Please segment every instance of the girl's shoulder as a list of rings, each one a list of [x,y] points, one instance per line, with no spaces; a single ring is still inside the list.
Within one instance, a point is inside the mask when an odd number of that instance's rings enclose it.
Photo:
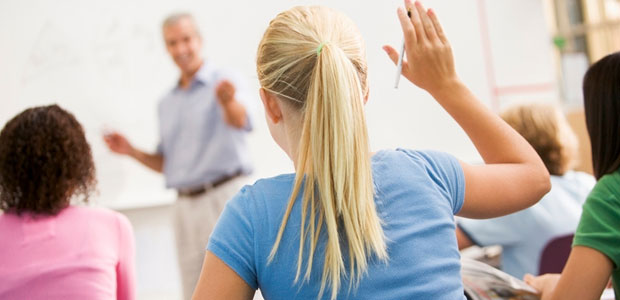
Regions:
[[[460,162],[452,155],[444,152],[433,150],[416,150],[400,148],[393,149],[377,151],[372,159],[373,167],[375,173],[380,172],[398,172],[400,168],[402,171],[413,172],[416,170],[426,173],[443,173],[449,170],[451,172],[455,171],[462,172]]]
[[[259,179],[252,184],[242,187],[240,191],[236,194],[234,198],[229,201],[229,205],[240,207],[245,207],[245,209],[250,211],[276,209],[284,205],[289,200],[295,180],[295,176],[294,172],[289,174],[284,174],[273,177]]]
[[[607,195],[612,196],[616,199],[620,199],[620,169],[612,173],[607,174],[600,178],[594,187],[592,191],[591,196],[597,196],[601,197],[606,198]]]

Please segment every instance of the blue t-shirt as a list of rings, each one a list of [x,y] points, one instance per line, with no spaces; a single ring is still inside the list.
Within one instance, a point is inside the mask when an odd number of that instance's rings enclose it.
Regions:
[[[372,165],[376,207],[383,224],[389,258],[387,263],[370,259],[367,273],[363,277],[358,288],[349,291],[349,281],[344,279],[337,299],[465,299],[460,274],[460,257],[456,241],[454,215],[463,206],[465,181],[462,169],[456,158],[444,153],[428,151],[423,152],[397,149],[380,151],[372,157]],[[260,289],[265,299],[316,299],[319,293],[323,263],[324,243],[319,242],[313,264],[312,273],[308,282],[293,283],[296,271],[300,231],[300,195],[293,208],[278,251],[273,261],[268,264],[268,257],[273,245],[291,193],[295,175],[288,174],[257,181],[254,185],[244,187],[235,198],[229,201],[212,234],[207,248],[230,267],[254,289]],[[323,299],[329,299],[330,291],[323,293]]]

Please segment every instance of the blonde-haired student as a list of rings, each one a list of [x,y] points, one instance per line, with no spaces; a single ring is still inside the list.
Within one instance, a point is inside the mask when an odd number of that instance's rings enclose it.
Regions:
[[[583,204],[596,181],[592,175],[572,170],[577,158],[577,138],[561,111],[555,105],[542,103],[524,103],[507,108],[501,113],[501,117],[527,140],[540,156],[551,176],[551,190],[536,204],[524,210],[505,216],[483,220],[478,220],[462,218],[457,221],[457,238],[460,250],[473,245],[483,246],[502,245],[501,265],[502,270],[518,278],[522,278],[527,273],[538,274],[540,258],[546,244],[554,238],[574,233],[580,218]]]
[[[270,23],[258,47],[257,71],[268,124],[273,138],[294,162],[296,173],[260,180],[244,189],[229,202],[210,239],[200,280],[194,294],[194,299],[250,299],[258,288],[266,299],[464,299],[460,270],[460,259],[455,236],[454,214],[476,217],[492,217],[522,209],[536,202],[549,188],[549,176],[542,162],[524,139],[477,100],[461,82],[455,73],[451,48],[434,13],[419,4],[405,1],[412,18],[401,8],[397,12],[406,40],[407,58],[402,72],[407,79],[430,93],[469,135],[487,164],[472,166],[444,153],[433,151],[394,150],[370,151],[363,106],[368,96],[367,73],[364,44],[359,32],[351,20],[339,12],[323,7],[295,7],[279,14]],[[399,54],[392,48],[385,46],[388,56],[396,63]]]

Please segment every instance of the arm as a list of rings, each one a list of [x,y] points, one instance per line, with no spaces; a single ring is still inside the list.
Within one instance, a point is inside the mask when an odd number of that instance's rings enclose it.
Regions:
[[[126,138],[122,135],[116,132],[112,132],[104,135],[104,140],[109,149],[115,153],[129,156],[135,159],[142,164],[147,167],[153,170],[161,173],[163,170],[163,156],[160,154],[153,154],[147,153],[133,147]]]
[[[490,218],[504,215],[524,209],[538,202],[550,189],[549,174],[540,158],[526,140],[496,115],[476,100],[475,96],[461,83],[455,86],[446,88],[432,94],[465,131],[485,161],[485,165],[471,165],[461,161],[465,179],[465,200],[459,215],[472,218]]]
[[[200,277],[192,299],[196,300],[201,299],[210,299],[214,300],[218,299],[235,300],[252,299],[255,292],[237,273],[211,252],[207,250]]]
[[[132,152],[129,155],[145,166],[159,173],[163,172],[163,156],[160,154],[152,154],[144,152],[135,148],[132,148]]]
[[[545,275],[534,278],[528,275],[524,280],[543,293],[543,300],[554,299],[598,299],[617,263],[620,251],[617,246],[618,228],[620,228],[620,213],[617,208],[619,201],[612,189],[608,187],[609,181],[604,182],[604,177],[591,192],[583,207],[581,218],[573,241],[574,245],[562,274]]]
[[[457,225],[456,228],[456,234],[458,246],[459,250],[461,250],[475,245],[473,241],[465,234],[461,228]]]
[[[117,219],[119,240],[118,248],[119,256],[116,268],[117,294],[117,300],[130,300],[135,299],[135,265],[134,263],[135,249],[133,233],[131,225],[127,219],[120,214]]]
[[[230,81],[224,80],[219,82],[216,88],[216,92],[218,100],[223,109],[225,121],[231,126],[240,129],[246,126],[247,122],[247,113],[245,108],[243,104],[235,98],[235,87]]]
[[[541,292],[541,300],[570,299],[580,300],[599,299],[604,289],[607,284],[613,268],[613,264],[611,260],[602,253],[592,248],[581,246],[575,246],[572,250],[566,265],[561,275],[557,274],[547,274],[536,277],[527,274],[524,279],[530,285]]]
[[[472,218],[488,218],[504,215],[534,205],[550,188],[549,175],[544,165],[532,147],[515,131],[479,101],[460,80],[455,71],[451,48],[433,11],[426,11],[419,2],[413,3],[409,0],[404,2],[411,10],[411,19],[403,9],[399,9],[398,14],[405,37],[405,43],[407,62],[403,62],[402,74],[411,82],[430,93],[437,101],[465,131],[485,161],[486,165],[476,166],[461,162],[466,182],[464,203],[459,215]],[[387,45],[384,49],[396,64],[399,53]]]

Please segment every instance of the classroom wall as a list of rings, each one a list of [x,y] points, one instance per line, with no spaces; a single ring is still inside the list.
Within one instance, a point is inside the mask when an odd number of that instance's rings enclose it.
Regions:
[[[463,132],[425,92],[402,80],[399,89],[394,89],[395,68],[380,48],[384,43],[400,48],[402,37],[395,13],[396,7],[403,4],[396,0],[371,2],[347,1],[211,1],[121,0],[99,1],[65,0],[0,1],[0,40],[6,41],[0,49],[0,125],[26,107],[56,102],[72,111],[83,124],[97,164],[101,203],[114,208],[129,208],[171,203],[175,194],[164,189],[162,178],[131,160],[109,153],[100,137],[104,129],[116,129],[126,134],[135,145],[146,150],[154,150],[158,140],[156,106],[160,98],[175,83],[178,73],[165,51],[160,34],[161,20],[169,13],[182,10],[194,12],[205,38],[204,51],[207,58],[238,71],[247,81],[251,89],[258,90],[254,62],[256,47],[269,21],[277,12],[297,4],[327,4],[344,12],[356,22],[366,40],[370,83],[370,99],[366,108],[372,149],[402,147],[446,150],[467,161],[479,161],[479,156]],[[436,9],[454,49],[457,69],[463,80],[481,100],[495,110],[520,99],[539,100],[555,100],[557,96],[549,39],[546,34],[541,2],[536,0],[462,0],[435,0],[428,3]],[[257,177],[264,177],[292,170],[292,165],[272,141],[266,128],[257,94],[255,111],[256,129],[250,138],[251,153],[256,163]]]
[[[195,14],[205,39],[204,52],[208,59],[237,71],[246,79],[251,89],[258,90],[254,63],[256,47],[269,21],[278,12],[298,4],[319,4],[331,6],[349,15],[359,27],[366,41],[370,84],[370,98],[366,108],[371,145],[374,150],[401,147],[444,150],[468,162],[479,162],[480,158],[464,133],[427,93],[414,87],[401,77],[399,89],[394,89],[395,68],[380,47],[387,43],[399,48],[403,39],[395,11],[401,0],[371,1],[271,0],[263,1],[125,0],[94,1],[78,0],[23,0],[19,1],[0,1],[0,79],[0,125],[26,107],[55,102],[71,110],[83,124],[95,158],[100,191],[95,202],[119,210],[128,216],[135,228],[137,245],[138,292],[141,299],[173,299],[180,289],[169,216],[175,192],[164,188],[162,177],[129,159],[112,154],[103,145],[101,134],[104,129],[118,129],[127,135],[136,146],[146,150],[154,150],[158,140],[156,106],[159,99],[175,83],[178,73],[165,51],[160,32],[161,21],[167,14],[177,11],[189,11]],[[454,50],[457,70],[462,79],[485,104],[495,110],[520,100],[558,101],[558,97],[549,37],[546,33],[541,0],[429,0],[424,3],[435,8]],[[264,121],[257,94],[255,111],[256,125],[249,142],[256,169],[255,177],[263,177],[292,171],[292,164],[271,139]]]
[[[592,154],[590,145],[590,141],[585,121],[585,111],[581,108],[574,108],[566,112],[566,116],[569,124],[577,136],[579,145],[578,149],[577,160],[575,170],[581,171],[593,174],[592,158]]]

